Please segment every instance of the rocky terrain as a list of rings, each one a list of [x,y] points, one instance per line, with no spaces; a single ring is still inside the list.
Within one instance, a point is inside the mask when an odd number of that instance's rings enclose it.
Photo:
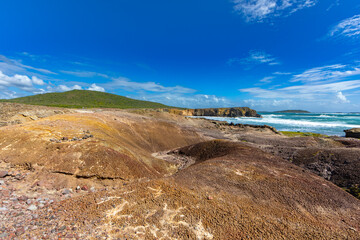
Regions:
[[[354,169],[358,167],[359,160],[358,156],[359,142],[355,139],[301,137],[291,138],[284,136],[271,127],[257,127],[249,125],[232,125],[221,122],[190,118],[162,111],[146,110],[107,110],[72,111],[54,115],[0,128],[0,239],[242,239],[360,239],[360,201],[333,183],[340,185]],[[349,184],[356,184],[358,178],[352,177]]]
[[[233,108],[217,108],[197,109],[188,109],[182,110],[170,109],[170,112],[177,113],[181,115],[188,116],[208,116],[229,117],[262,117],[256,111],[247,107],[235,107]]]
[[[349,129],[344,131],[346,135],[346,137],[355,138],[360,138],[360,128],[352,128],[354,129]]]
[[[0,127],[2,126],[13,125],[22,123],[35,120],[46,117],[54,115],[67,113],[71,113],[72,111],[68,109],[57,108],[53,108],[41,106],[36,107],[28,105],[13,103],[6,103],[0,102]]]

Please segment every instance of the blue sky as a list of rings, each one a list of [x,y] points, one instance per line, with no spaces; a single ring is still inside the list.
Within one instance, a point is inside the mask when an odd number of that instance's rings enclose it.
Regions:
[[[87,89],[106,92],[183,107],[214,107],[247,106],[260,110],[305,109],[312,111],[360,111],[360,2],[353,0],[193,0],[172,1],[164,0],[146,1],[114,0],[103,1],[83,0],[71,1],[67,0],[57,1],[36,0],[28,1],[2,1],[0,12],[0,98],[9,98],[48,92],[67,91],[73,89]]]

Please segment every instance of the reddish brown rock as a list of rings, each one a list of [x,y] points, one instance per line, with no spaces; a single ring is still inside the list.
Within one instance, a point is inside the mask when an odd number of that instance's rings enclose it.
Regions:
[[[8,176],[8,172],[6,171],[0,171],[0,178],[4,178],[4,177]]]

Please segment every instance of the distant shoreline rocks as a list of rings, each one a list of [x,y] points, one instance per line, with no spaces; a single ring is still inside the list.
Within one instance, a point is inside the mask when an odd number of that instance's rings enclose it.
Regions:
[[[234,107],[232,108],[215,108],[193,109],[187,109],[183,110],[177,109],[169,109],[170,113],[173,113],[186,116],[206,116],[227,117],[254,117],[261,118],[262,116],[256,112],[256,110],[251,109],[247,107]]]
[[[352,138],[360,138],[360,128],[354,128],[352,129],[344,130],[345,134],[345,137]]]

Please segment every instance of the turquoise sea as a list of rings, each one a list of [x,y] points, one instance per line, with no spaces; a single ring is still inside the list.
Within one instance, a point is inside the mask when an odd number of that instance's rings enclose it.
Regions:
[[[311,132],[332,135],[343,136],[345,135],[344,130],[352,128],[360,128],[360,113],[281,113],[259,112],[264,118],[240,117],[235,118],[219,117],[205,117],[211,119],[236,123],[260,125],[267,125],[275,127],[278,131],[292,131]]]

